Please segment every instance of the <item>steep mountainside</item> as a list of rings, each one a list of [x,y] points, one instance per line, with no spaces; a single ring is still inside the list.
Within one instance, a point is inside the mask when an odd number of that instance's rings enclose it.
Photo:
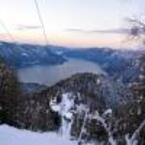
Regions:
[[[137,51],[129,50],[125,50],[123,51],[119,49],[120,50],[115,50],[108,48],[91,48],[89,49],[79,49],[67,51],[64,51],[63,55],[67,57],[75,58],[78,59],[82,59],[92,61],[100,65],[104,71],[106,71],[109,75],[110,76],[116,79],[122,79],[122,81],[126,83],[127,82],[133,81],[137,76],[138,74],[138,70],[134,65],[136,58],[143,52],[140,50],[135,50]]]
[[[104,71],[106,71],[109,75],[110,76],[116,79],[120,78],[121,80],[122,78],[123,82],[128,82],[133,81],[136,76],[137,76],[139,72],[138,71],[134,65],[135,61],[134,61],[142,52],[143,51],[135,50],[137,51],[128,50],[124,51],[120,50],[115,50],[108,48],[99,48],[77,49],[73,49],[55,46],[50,45],[46,47],[46,46],[35,45],[25,44],[17,44],[13,43],[1,42],[0,45],[0,55],[6,63],[10,66],[17,68],[26,67],[34,65],[53,65],[60,64],[66,61],[66,58],[82,59],[94,62],[100,65]]]
[[[31,94],[35,93],[40,92],[43,90],[47,88],[47,86],[38,84],[36,83],[19,83],[20,89],[22,94]]]
[[[85,110],[87,108],[89,108],[89,113],[97,111],[101,113],[110,108],[114,111],[113,112],[118,114],[119,110],[117,109],[125,105],[132,100],[132,95],[130,91],[125,87],[119,83],[108,80],[105,76],[88,73],[83,74],[79,74],[75,75],[70,78],[60,82],[55,85],[40,92],[30,95],[22,96],[17,107],[16,116],[17,116],[15,120],[13,120],[13,125],[20,128],[24,128],[37,131],[39,130],[43,131],[54,130],[60,130],[60,129],[64,130],[64,125],[69,124],[71,120],[71,116],[74,116],[74,119],[72,123],[68,132],[74,136],[74,137],[78,138],[81,128],[83,121]],[[96,133],[96,129],[100,132],[104,132],[102,128],[98,130],[97,126],[93,131],[90,127],[88,131],[93,133],[91,134],[98,138],[105,138],[105,132],[101,136]],[[80,124],[76,124],[76,120],[78,123]],[[92,122],[90,126],[93,126]],[[89,139],[92,139],[91,135]],[[59,113],[59,108],[61,110]]]
[[[55,46],[50,45],[46,47],[46,46],[35,45],[25,44],[17,44],[13,43],[1,42],[0,45],[0,55],[3,59],[9,66],[17,68],[26,67],[34,65],[52,65],[61,64],[69,59],[69,58],[80,59],[91,61],[98,64],[102,69],[108,73],[108,76],[114,78],[115,80],[120,79],[125,83],[131,82],[135,80],[139,72],[137,68],[134,66],[136,58],[143,52],[140,50],[133,51],[131,50],[121,51],[123,50],[115,50],[108,48],[99,48],[77,49],[73,49]]]
[[[23,44],[17,44],[13,43],[1,42],[0,45],[0,56],[5,62],[7,64],[12,67],[18,68],[31,66],[32,65],[39,65],[37,64],[45,65],[45,64],[49,65],[60,64],[64,62],[66,60],[63,57],[55,53],[54,53],[50,50],[51,46],[46,47],[44,46],[35,45]]]
[[[140,96],[133,95],[135,90],[131,85],[130,88],[125,86],[119,81],[114,82],[114,81],[103,75],[96,75],[91,73],[77,74],[67,79],[62,81],[51,87],[45,89],[39,92],[34,93],[30,94],[21,94],[17,89],[17,82],[15,78],[12,74],[10,70],[5,67],[5,65],[1,65],[1,85],[6,87],[1,87],[0,98],[1,112],[0,110],[1,123],[5,123],[19,128],[23,128],[35,131],[45,131],[56,130],[61,133],[71,136],[81,144],[84,142],[95,141],[104,142],[105,145],[109,142],[117,142],[117,144],[124,145],[126,140],[132,141],[136,141],[136,135],[134,135],[135,130],[139,128],[140,129],[143,121],[142,112],[144,109],[144,101],[138,101]],[[127,135],[128,133],[135,136],[135,138],[129,138]],[[143,141],[144,136],[142,135],[137,141]]]
[[[77,74],[67,79],[61,81],[51,87],[40,86],[36,84],[22,84],[20,89],[14,70],[9,69],[6,65],[0,62],[0,122],[8,124],[19,128],[23,128],[35,131],[47,131],[54,130],[71,137],[76,140],[77,140],[79,145],[91,141],[100,142],[104,145],[128,145],[145,144],[145,128],[144,130],[145,122],[145,82],[145,55],[144,51],[141,51],[136,54],[132,52],[131,53],[107,50],[101,50],[101,52],[95,52],[97,50],[91,50],[84,55],[83,57],[78,56],[79,59],[91,59],[102,66],[108,73],[108,75],[87,73]],[[22,54],[26,56],[29,55],[29,59],[34,54],[38,56],[40,48],[34,50],[32,54],[33,49],[28,49],[27,55],[24,53],[22,47],[14,53],[10,48],[8,53],[5,52],[4,59],[8,58],[8,66],[22,67],[26,64],[15,64],[16,58],[22,57]],[[128,78],[126,77],[131,76],[126,86],[121,80]],[[67,56],[61,52],[58,56]],[[92,55],[92,58],[87,58],[87,54]],[[11,58],[12,55],[14,59],[9,62],[9,57]],[[27,63],[26,65],[32,65],[32,63]],[[103,55],[99,59],[99,54]],[[41,61],[37,64],[46,62],[47,61],[41,62]],[[64,53],[68,53],[66,49]],[[46,56],[42,52],[41,55]],[[28,61],[36,62],[28,59]],[[44,52],[48,51],[46,48]],[[110,72],[107,68],[112,70]],[[4,52],[3,48],[1,52]],[[114,77],[116,77],[115,82]],[[94,54],[98,53],[98,55]]]

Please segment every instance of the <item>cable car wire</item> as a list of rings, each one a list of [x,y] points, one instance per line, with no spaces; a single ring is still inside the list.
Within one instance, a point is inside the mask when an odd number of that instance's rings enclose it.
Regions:
[[[37,12],[38,17],[42,27],[42,31],[45,41],[46,41],[46,45],[50,44],[49,43],[47,36],[47,35],[44,23],[40,10],[37,0],[34,0],[35,5]]]

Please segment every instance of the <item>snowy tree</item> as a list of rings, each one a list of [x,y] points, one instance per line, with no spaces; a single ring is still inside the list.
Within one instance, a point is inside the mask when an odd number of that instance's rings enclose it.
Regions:
[[[145,22],[144,17],[141,16],[140,19],[136,18],[127,18],[127,20],[129,23],[130,26],[131,24],[130,28],[129,35],[131,39],[132,41],[132,39],[141,41],[144,45],[145,43]]]
[[[82,126],[80,133],[80,135],[78,139],[78,145],[82,145],[83,144],[82,135],[85,130],[85,126],[87,122],[87,118],[88,120],[93,119],[94,119],[100,123],[100,125],[102,125],[107,134],[108,138],[107,143],[105,144],[114,145],[119,145],[118,138],[115,138],[113,134],[113,131],[112,126],[113,126],[112,122],[107,122],[106,117],[107,119],[107,115],[108,116],[112,117],[112,111],[111,109],[107,109],[102,115],[97,111],[94,112],[96,113],[90,114],[89,113],[87,108],[86,110]],[[139,138],[138,138],[140,133],[145,126],[145,120],[143,120],[141,124],[138,127],[133,133],[132,135],[127,133],[123,135],[123,140],[125,140],[124,145],[138,145],[139,143]]]

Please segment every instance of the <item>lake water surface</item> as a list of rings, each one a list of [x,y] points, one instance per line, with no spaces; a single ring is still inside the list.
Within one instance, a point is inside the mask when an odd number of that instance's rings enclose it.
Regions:
[[[79,60],[71,59],[69,60],[63,64],[59,65],[50,66],[44,65],[46,66],[38,65],[26,68],[19,69],[18,72],[18,76],[20,81],[23,82],[31,82],[35,83],[44,84],[48,86],[49,86],[53,85],[59,81],[72,76],[73,75],[77,73],[91,72],[96,74],[103,73],[103,72],[99,66],[95,63],[83,60]]]

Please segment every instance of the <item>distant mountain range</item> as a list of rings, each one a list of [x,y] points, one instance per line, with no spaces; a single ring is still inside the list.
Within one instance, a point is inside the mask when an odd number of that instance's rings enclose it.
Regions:
[[[71,77],[61,81],[50,87],[45,86],[32,83],[20,84],[17,79],[16,74],[2,62],[0,62],[0,124],[7,124],[18,128],[41,132],[50,131],[55,131],[59,132],[66,137],[71,137],[71,139],[77,140],[79,145],[85,142],[93,141],[106,143],[107,145],[111,135],[112,139],[118,144],[123,145],[125,144],[125,140],[127,133],[132,139],[132,134],[136,133],[135,142],[137,141],[145,143],[145,132],[144,127],[145,109],[145,89],[144,91],[145,73],[145,58],[141,51],[127,51],[113,50],[105,48],[79,50],[62,49],[48,46],[47,48],[38,46],[33,48],[29,47],[26,50],[26,45],[19,46],[15,44],[5,43],[1,43],[0,52],[2,58],[7,61],[8,64],[17,68],[24,67],[36,64],[47,64],[51,65],[61,63],[56,59],[61,57],[62,63],[71,58],[88,60],[98,64],[108,73],[108,75],[104,74],[82,73],[76,74]],[[129,75],[132,80],[137,76],[138,80],[126,85],[122,82],[120,78],[126,79]],[[20,58],[20,65],[18,65],[11,63],[12,60],[17,61],[17,57]],[[55,63],[51,63],[50,59],[48,54],[54,56]],[[38,57],[34,58],[40,63],[34,63],[33,58],[30,62],[31,57],[35,57],[36,53]],[[50,62],[45,62],[44,58],[48,59]],[[13,48],[13,51],[7,51]],[[50,52],[46,55],[46,51]],[[27,63],[23,64],[27,59]],[[28,57],[22,57],[23,55]]]
[[[85,60],[90,61],[96,63],[106,72],[107,72],[108,76],[114,79],[120,79],[125,83],[131,82],[135,80],[138,75],[139,71],[137,70],[139,70],[137,66],[137,61],[141,54],[145,51],[141,49],[135,50],[128,50],[130,49],[124,50],[119,49],[103,48],[98,48],[100,47],[94,48],[90,48],[84,49],[80,48],[76,49],[69,49],[63,48],[59,49],[54,47],[54,48],[52,51],[56,53],[59,52],[63,57],[67,58],[71,58]]]
[[[40,46],[36,45],[24,44],[19,44],[3,42],[0,42],[0,56],[5,62],[7,64],[12,67],[17,68],[26,67],[34,65],[39,65],[37,64],[44,65],[53,65],[60,64],[66,61],[63,57],[57,54],[52,52],[50,48],[51,47]]]
[[[81,59],[94,62],[95,63],[99,64],[101,68],[107,72],[110,77],[116,78],[120,78],[125,82],[132,81],[136,77],[138,73],[138,69],[134,66],[137,58],[142,52],[142,50],[116,50],[109,48],[92,48],[84,49],[80,48],[76,49],[62,47],[50,45],[48,46],[37,45],[23,44],[19,44],[4,42],[0,42],[0,57],[10,66],[15,68],[19,68],[26,67],[34,65],[55,65],[64,63],[67,59],[71,58],[76,59]]]

